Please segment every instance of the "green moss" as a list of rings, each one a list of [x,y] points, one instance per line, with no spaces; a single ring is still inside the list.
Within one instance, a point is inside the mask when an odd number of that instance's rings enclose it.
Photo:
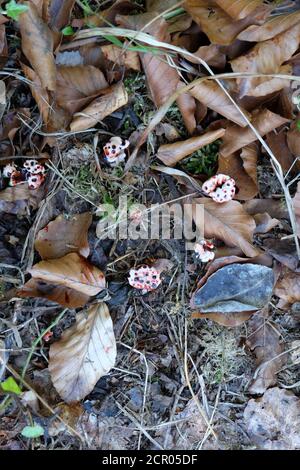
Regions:
[[[221,139],[214,142],[193,153],[192,155],[185,159],[183,161],[181,165],[184,170],[194,175],[205,174],[208,176],[212,176],[216,172],[218,159],[218,154],[221,142]]]

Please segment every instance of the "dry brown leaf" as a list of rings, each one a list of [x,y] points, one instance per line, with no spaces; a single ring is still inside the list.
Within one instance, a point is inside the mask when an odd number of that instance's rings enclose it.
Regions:
[[[224,241],[225,244],[232,247],[238,247],[249,257],[254,257],[259,254],[259,250],[252,245],[253,233],[256,227],[254,219],[249,215],[245,211],[240,203],[236,201],[230,201],[223,204],[219,204],[208,198],[193,199],[196,204],[203,204],[204,208],[204,232],[205,238],[216,238]]]
[[[247,125],[246,121],[238,110],[226,95],[224,91],[220,87],[218,84],[212,81],[206,81],[196,85],[190,89],[190,94],[198,100],[209,108],[220,114],[230,120],[243,127]],[[241,108],[244,113],[249,117],[248,112]]]
[[[266,389],[276,384],[277,380],[276,374],[281,368],[286,361],[286,357],[280,354],[284,351],[282,343],[280,342],[281,336],[275,327],[268,322],[267,322],[262,313],[258,313],[249,321],[249,333],[246,344],[253,352],[256,358],[257,368],[255,372],[254,377],[248,389],[251,394],[260,394],[264,393]]]
[[[21,215],[27,213],[29,208],[37,209],[45,194],[45,187],[43,186],[36,190],[29,190],[27,183],[22,183],[14,187],[9,187],[4,190],[0,192],[0,211],[5,213],[16,214]]]
[[[280,223],[277,219],[271,218],[269,214],[265,212],[265,213],[254,214],[254,219],[256,223],[256,228],[254,232],[255,233],[262,233],[264,234],[269,232],[270,231]]]
[[[76,113],[73,120],[70,125],[71,131],[73,132],[88,129],[108,116],[121,107],[127,104],[128,100],[128,95],[123,83],[120,82],[102,91],[101,96],[97,98],[89,105],[79,113]]]
[[[263,396],[256,399],[249,400],[244,411],[243,427],[247,430],[247,433],[254,444],[256,449],[268,451],[285,451],[300,450],[300,444],[299,430],[300,424],[300,399],[291,391],[285,390],[281,388],[275,387],[266,391]]]
[[[273,271],[268,267],[248,262],[240,263],[227,263],[223,266],[211,274],[206,276],[205,282],[193,294],[190,305],[194,309],[198,309],[199,313],[193,314],[193,318],[209,318],[224,326],[236,326],[242,323],[268,303],[272,294],[274,279]]]
[[[211,143],[220,138],[224,135],[225,131],[224,129],[219,129],[219,130],[208,132],[200,136],[193,137],[184,141],[161,145],[158,150],[157,157],[159,159],[167,166],[174,166],[178,162],[187,156],[198,150],[206,145]]]
[[[17,292],[17,296],[24,298],[31,297],[43,298],[58,303],[63,306],[69,308],[77,308],[85,306],[90,299],[90,296],[82,293],[70,288],[60,285],[56,285],[48,283],[41,279],[36,278],[32,278],[21,287]]]
[[[226,130],[220,152],[225,157],[231,154],[257,140],[256,136],[249,126],[243,129],[236,125],[230,125]],[[289,122],[289,120],[266,109],[262,109],[253,113],[252,125],[253,125],[261,136],[264,136],[273,130]]]
[[[275,15],[267,20],[263,25],[259,26],[250,26],[238,35],[238,39],[243,40],[241,41],[260,42],[265,41],[271,39],[279,34],[296,25],[300,20],[300,11],[288,14],[280,15]]]
[[[112,321],[107,307],[105,303],[102,303],[92,306],[86,311],[79,312],[76,317],[76,324],[64,331],[61,339],[51,345],[49,353],[49,369],[52,381],[56,389],[65,402],[69,403],[78,401],[82,399],[91,392],[99,379],[108,373],[115,363],[116,355],[116,344],[114,334]]]
[[[70,19],[71,15],[75,2],[75,0],[51,0],[49,7],[49,14],[50,18],[49,25],[53,30],[59,31],[65,26],[69,24]]]
[[[221,68],[221,69],[225,68],[226,62],[226,54],[221,51],[221,46],[215,44],[211,44],[207,46],[200,46],[196,52],[193,52],[195,56],[200,58],[206,62],[209,65],[216,68]],[[188,60],[192,62],[197,64],[200,62],[190,56]]]
[[[219,155],[219,164],[217,173],[225,174],[231,176],[235,180],[238,191],[235,196],[235,199],[242,200],[249,200],[256,196],[258,192],[257,175],[257,157],[258,159],[257,150],[258,152],[257,145],[253,144],[243,148],[241,154],[235,153],[226,157]]]
[[[287,172],[291,167],[295,159],[291,153],[287,144],[287,137],[288,133],[284,132],[278,132],[280,133],[273,132],[269,133],[266,138],[267,143],[274,154],[276,158],[279,162],[284,172]],[[294,165],[294,172],[298,166],[300,170],[300,163]],[[293,169],[292,172],[293,174]]]
[[[35,99],[44,123],[47,124],[51,107],[49,94],[46,89],[42,87],[41,81],[37,73],[32,69],[24,64],[22,64],[22,69],[27,79],[28,79],[32,82],[29,86],[34,99]]]
[[[263,4],[263,0],[234,0],[236,1],[228,0],[215,0],[215,3],[220,7],[231,17],[236,20],[240,20],[252,14],[257,8]]]
[[[111,45],[102,46],[101,49],[106,60],[111,62],[119,67],[121,66],[132,70],[139,71],[141,70],[139,56],[136,51],[128,50],[126,48],[127,44],[125,41],[124,46],[124,50],[117,46]]]
[[[165,56],[161,55],[156,55],[150,52],[148,53],[141,53],[140,56],[142,64],[146,77],[151,96],[156,106],[159,107],[163,105],[167,100],[176,90],[180,79],[177,70],[166,62]],[[152,13],[140,14],[127,17],[118,16],[117,19],[121,25],[135,30],[139,30],[144,27],[150,20],[152,24],[143,31],[150,34],[159,41],[170,42],[170,38],[167,30],[168,24],[163,18],[159,18],[153,22],[152,20],[157,17],[157,13],[150,12]]]
[[[247,53],[231,61],[231,65],[234,72],[245,73],[265,74],[272,73],[283,73],[288,74],[292,72],[292,68],[289,64],[281,67],[283,63],[287,61],[298,50],[300,39],[300,22],[292,28],[284,32],[272,39],[259,43]],[[273,79],[257,77],[251,78],[242,78],[237,80],[241,96],[247,95],[250,96],[262,96],[279,90],[286,86],[289,86],[289,81],[276,78]]]
[[[296,248],[293,239],[276,239],[268,238],[263,242],[268,254],[285,266],[289,268],[291,271],[295,271],[300,272],[300,270],[298,267],[299,260],[297,254]]]
[[[96,296],[101,290],[105,288],[105,278],[103,273],[99,269],[92,265],[84,258],[76,253],[70,253],[57,259],[42,261],[34,265],[29,271],[32,277],[44,280],[48,283],[56,285],[56,284],[71,288],[89,296]]]
[[[22,41],[22,50],[40,79],[43,88],[54,92],[56,85],[56,69],[53,51],[53,37],[49,28],[39,16],[36,6],[29,1],[25,1],[24,4],[28,8],[26,12],[22,13],[19,18],[19,23]]]
[[[102,71],[95,67],[86,65],[84,66],[79,66],[69,67],[61,66],[57,68],[57,87],[55,95],[56,104],[67,111],[72,115],[86,106],[94,98],[99,95],[101,91],[108,87],[108,84]]]
[[[35,247],[42,259],[51,259],[60,258],[71,252],[76,252],[86,258],[88,257],[90,251],[87,237],[88,229],[92,221],[92,214],[86,211],[85,213],[73,215],[74,216],[59,215],[55,220],[51,222],[38,232],[35,242]]]
[[[184,6],[195,22],[199,24],[212,43],[223,45],[227,45],[231,44],[241,31],[250,25],[257,24],[261,24],[265,19],[270,11],[270,7],[266,5],[262,5],[245,18],[237,21],[233,20],[228,14],[213,2],[210,0],[186,0]]]
[[[296,302],[300,302],[300,274],[293,272],[283,266],[280,271],[279,277],[275,286],[274,294],[280,298],[279,305],[278,303],[279,308],[284,308]]]
[[[179,97],[177,98],[176,102],[181,113],[186,127],[189,133],[189,134],[193,134],[196,129],[197,124],[195,116],[196,112],[196,102],[194,98],[188,93],[181,93]],[[181,82],[178,83],[178,88],[179,88],[185,85]]]
[[[296,216],[297,232],[298,237],[300,238],[300,181],[297,186],[297,191],[293,199],[293,204],[295,216]]]
[[[258,213],[262,213],[267,212],[271,217],[279,219],[284,218],[288,218],[288,212],[285,205],[284,201],[268,198],[265,199],[255,199],[247,201],[243,206],[247,213],[251,215],[254,215]]]

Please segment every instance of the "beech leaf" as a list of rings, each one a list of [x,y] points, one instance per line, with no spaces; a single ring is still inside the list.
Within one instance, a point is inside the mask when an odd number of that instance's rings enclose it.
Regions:
[[[241,204],[237,201],[230,201],[223,204],[219,204],[208,198],[193,199],[196,204],[203,204],[204,208],[204,234],[207,239],[215,237],[224,241],[225,244],[232,247],[238,247],[249,257],[253,257],[259,255],[259,250],[252,245],[253,232],[254,232],[256,225],[254,219],[246,213]]]
[[[62,257],[71,252],[76,252],[87,258],[90,251],[87,236],[88,229],[92,221],[92,215],[87,212],[86,213],[78,214],[72,216],[60,215],[53,221],[49,223],[46,227],[39,231],[35,241],[35,248],[39,253],[42,259],[53,259]]]
[[[84,258],[76,253],[70,253],[60,258],[42,261],[33,266],[28,272],[35,278],[41,279],[51,284],[58,284],[75,290],[89,296],[96,296],[101,290],[105,288],[105,278],[103,273],[99,269],[92,265]]]
[[[257,140],[255,133],[248,127],[242,129],[236,125],[230,125],[226,130],[221,147],[220,152],[222,155],[227,156]],[[262,109],[253,113],[252,125],[253,125],[261,136],[263,136],[280,126],[289,122],[289,120],[266,109]]]
[[[79,312],[76,317],[76,324],[64,331],[60,340],[51,345],[49,355],[49,369],[52,381],[56,389],[65,402],[69,403],[78,401],[82,399],[91,392],[98,381],[102,376],[107,374],[114,365],[116,357],[116,344],[114,334],[112,321],[107,307],[105,303],[101,303],[92,306],[86,311]]]
[[[128,99],[128,95],[124,85],[120,82],[100,92],[101,96],[97,98],[79,113],[75,113],[74,118],[70,126],[72,132],[88,129],[108,116],[121,107],[127,104]]]
[[[250,25],[257,24],[261,24],[267,16],[270,10],[270,6],[266,5],[262,5],[243,18],[237,21],[228,14],[214,2],[210,0],[186,0],[184,5],[186,10],[190,14],[194,21],[200,25],[204,33],[207,35],[211,42],[221,45],[227,45],[231,44],[241,31],[242,31]],[[245,2],[233,2],[238,4],[235,13],[240,10],[241,12]]]
[[[191,95],[203,104],[218,113],[239,125],[243,127],[247,125],[246,121],[238,110],[226,95],[224,91],[220,87],[218,84],[212,81],[206,81],[196,85],[192,88],[190,90]],[[250,116],[245,109],[241,108],[244,113],[248,117]]]
[[[22,40],[22,50],[40,79],[43,88],[54,91],[56,87],[56,70],[53,52],[53,48],[54,46],[52,33],[49,28],[39,16],[36,6],[31,1],[25,1],[24,4],[28,10],[21,14],[19,20],[20,29]]]
[[[245,263],[244,264],[234,263],[221,268],[209,276],[204,285],[194,293],[191,302],[191,308],[199,310],[200,317],[204,315],[208,318],[211,318],[221,324],[231,326],[237,325],[249,318],[249,314],[253,313],[265,306],[268,302],[272,294],[274,280],[273,271],[268,267],[255,264]],[[209,316],[214,313],[214,317]]]
[[[249,387],[249,392],[253,394],[260,394],[264,393],[266,389],[276,384],[277,382],[277,373],[286,361],[286,357],[282,356],[281,354],[284,348],[280,340],[280,334],[273,325],[267,322],[261,313],[254,316],[251,319],[249,323],[249,332],[247,340],[247,345],[253,352],[256,357],[257,368],[255,372],[254,377]]]
[[[187,156],[207,145],[222,137],[225,133],[225,129],[219,129],[219,130],[208,132],[202,135],[188,139],[184,141],[177,142],[169,144],[165,144],[159,147],[157,155],[157,158],[161,160],[164,164],[170,166],[174,166],[178,162]]]

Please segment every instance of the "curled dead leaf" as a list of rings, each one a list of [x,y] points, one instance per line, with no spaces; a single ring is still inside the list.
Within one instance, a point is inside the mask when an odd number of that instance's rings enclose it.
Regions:
[[[275,286],[274,294],[279,297],[280,300],[278,306],[279,308],[283,308],[287,307],[292,304],[300,301],[300,273],[290,271],[288,268],[282,267],[280,270],[278,279]]]
[[[35,242],[35,248],[39,253],[42,259],[53,259],[62,257],[71,252],[76,252],[86,258],[88,257],[90,251],[87,236],[88,229],[92,221],[92,217],[91,213],[87,212],[86,213],[78,214],[72,216],[60,215],[53,221],[48,224],[48,225],[38,232]]]
[[[219,129],[219,130],[208,132],[202,135],[188,139],[184,141],[177,142],[169,144],[165,144],[159,147],[158,151],[157,156],[165,165],[170,166],[174,166],[178,162],[187,156],[198,150],[206,145],[215,141],[223,136],[225,132],[225,129]]]
[[[249,330],[250,332],[247,339],[247,346],[255,353],[257,368],[255,372],[254,377],[249,387],[249,392],[253,394],[260,394],[264,393],[266,389],[276,384],[277,380],[276,374],[281,368],[286,361],[286,357],[280,354],[285,350],[280,340],[280,334],[275,327],[268,322],[260,312],[252,318],[249,323]]]
[[[44,281],[44,280],[37,278],[32,278],[21,287],[17,292],[17,296],[24,298],[34,298],[34,297],[47,299],[53,302],[59,303],[61,305],[68,308],[77,308],[82,307],[86,305],[90,299],[89,295],[77,291],[77,290],[66,287],[67,286],[52,284]]]
[[[257,172],[258,147],[254,144],[252,144],[243,148],[240,154],[235,153],[226,157],[219,155],[219,160],[218,173],[227,174],[231,176],[235,180],[237,188],[239,189],[238,193],[235,195],[235,199],[242,200],[249,200],[256,196],[258,192]]]
[[[55,95],[56,104],[70,113],[71,117],[76,112],[83,108],[97,96],[101,93],[99,92],[109,86],[102,71],[95,67],[86,65],[82,66],[78,65],[73,67],[59,66],[57,69],[57,87]]]
[[[265,41],[271,39],[279,34],[296,25],[300,20],[300,12],[297,11],[289,14],[275,15],[267,20],[265,23],[259,26],[250,26],[239,34],[238,39],[243,40],[241,41],[260,42]]]
[[[70,125],[71,131],[73,132],[88,129],[105,118],[118,109],[127,104],[128,100],[128,95],[123,83],[120,82],[102,91],[101,92],[101,96],[97,98],[89,105],[79,113],[75,113],[74,118]]]
[[[25,1],[23,5],[27,6],[27,11],[21,14],[19,20],[20,29],[22,41],[22,50],[40,79],[43,88],[54,91],[56,87],[56,69],[53,52],[53,36],[48,26],[44,22],[39,15],[36,7],[31,1]]]
[[[105,278],[103,273],[99,269],[92,265],[84,258],[76,253],[70,253],[60,258],[42,261],[33,266],[29,271],[32,277],[44,280],[48,283],[61,285],[75,290],[89,296],[96,296],[101,290],[105,288]]]
[[[226,157],[227,156],[244,147],[257,140],[256,136],[252,130],[248,127],[242,129],[236,125],[229,125],[223,138],[223,143],[219,152]],[[253,125],[261,136],[265,135],[284,124],[288,123],[289,120],[266,109],[262,109],[253,113],[252,125]]]
[[[97,382],[102,376],[107,374],[114,365],[116,357],[116,344],[114,334],[112,321],[107,307],[105,303],[102,303],[92,306],[86,311],[79,312],[76,317],[76,324],[64,331],[61,339],[51,345],[49,353],[49,369],[52,381],[56,389],[65,402],[69,403],[78,401],[82,399],[92,391]]]
[[[234,122],[240,126],[245,127],[247,124],[244,118],[239,111],[230,100],[223,91],[218,84],[210,80],[202,82],[196,85],[190,89],[190,94],[204,105],[225,117]],[[241,108],[245,115],[249,117],[247,111]]]
[[[281,67],[284,62],[291,58],[298,48],[300,39],[300,22],[292,28],[284,32],[272,39],[259,43],[247,53],[231,61],[231,65],[234,72],[263,74],[274,73],[281,73],[288,74],[292,72],[292,68],[289,64]],[[252,77],[254,78],[238,78],[237,81],[240,91],[240,95],[257,96],[262,96],[279,90],[286,86],[289,86],[289,80],[273,78]]]
[[[223,45],[230,45],[234,40],[248,25],[261,24],[269,14],[270,10],[270,6],[266,5],[262,5],[252,11],[245,17],[243,17],[243,12],[245,8],[245,1],[234,2],[235,5],[231,6],[231,11],[234,11],[234,14],[239,16],[242,15],[242,19],[237,21],[228,14],[215,2],[211,2],[211,0],[186,0],[184,4],[185,8],[195,22],[199,24],[203,31],[208,37],[212,43]]]
[[[236,201],[230,201],[223,204],[219,204],[208,198],[201,198],[197,199],[194,199],[195,204],[203,205],[204,209],[204,234],[206,239],[215,238],[223,240],[226,245],[233,247],[238,247],[249,257],[254,257],[259,254],[259,250],[252,245],[253,232],[254,232],[256,225],[254,219],[244,210],[242,205]],[[195,211],[195,206],[193,210]]]

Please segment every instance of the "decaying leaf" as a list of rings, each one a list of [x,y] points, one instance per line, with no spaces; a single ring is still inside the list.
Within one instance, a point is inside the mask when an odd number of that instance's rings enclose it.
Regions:
[[[252,144],[243,148],[240,154],[235,153],[226,157],[219,155],[219,160],[218,173],[230,175],[235,180],[238,191],[234,199],[243,200],[249,200],[256,196],[258,192],[257,173],[257,168],[258,150],[256,144]]]
[[[187,156],[198,150],[206,145],[215,141],[223,136],[225,132],[225,129],[219,129],[219,130],[208,132],[202,135],[188,139],[184,141],[177,142],[169,144],[165,144],[159,147],[157,155],[157,158],[161,160],[165,165],[170,166],[174,166],[178,162]]]
[[[267,450],[300,450],[300,438],[299,434],[300,420],[300,400],[293,392],[275,387],[266,391],[262,397],[249,400],[244,411],[244,416],[243,423],[251,439],[256,445],[258,449]]]
[[[95,67],[86,65],[82,66],[77,66],[69,67],[61,66],[57,68],[57,87],[55,95],[56,104],[69,112],[71,116],[76,112],[83,108],[97,96],[99,95],[101,91],[108,87],[108,84],[102,71]]]
[[[279,297],[280,300],[278,304],[278,308],[284,308],[296,302],[300,302],[300,274],[289,270],[286,268],[282,267],[280,271],[278,279],[275,286],[274,294]]]
[[[247,213],[251,215],[255,215],[255,214],[267,212],[271,217],[279,219],[284,218],[288,218],[288,212],[286,207],[284,201],[270,198],[266,198],[264,199],[253,199],[245,202],[243,206]]]
[[[249,323],[249,330],[250,332],[247,339],[247,345],[254,354],[256,358],[257,369],[256,370],[252,381],[248,389],[251,394],[260,394],[264,393],[266,389],[278,383],[276,374],[281,368],[286,361],[286,356],[282,354],[284,347],[281,341],[281,336],[279,331],[277,331],[276,327],[268,322],[260,312],[252,318]]]
[[[277,219],[271,218],[269,214],[265,212],[265,213],[254,214],[254,218],[256,223],[256,228],[254,233],[267,233],[279,224],[279,222]]]
[[[220,152],[222,155],[227,156],[244,147],[257,140],[256,136],[252,130],[248,127],[242,129],[236,125],[230,125],[226,130]],[[289,120],[266,109],[263,109],[253,113],[252,125],[253,125],[261,136],[263,136],[284,124],[288,123]]]
[[[255,248],[252,244],[253,233],[255,229],[255,222],[253,218],[247,214],[240,203],[236,201],[230,201],[223,204],[219,204],[208,198],[193,199],[196,204],[202,204],[204,207],[204,232],[205,238],[209,239],[214,237],[223,240],[226,245],[239,247],[244,252],[246,256],[253,257],[259,254],[259,250]]]
[[[236,1],[228,0],[215,0],[215,3],[225,11],[231,17],[236,20],[242,19],[253,13],[257,7],[263,4],[263,0],[234,0]]]
[[[63,306],[69,308],[77,308],[82,307],[86,305],[90,299],[90,296],[74,289],[69,288],[62,285],[52,284],[38,278],[32,278],[27,282],[17,291],[17,295],[22,298],[33,297],[42,298],[58,303]]]
[[[263,25],[257,26],[250,26],[238,35],[238,39],[245,41],[256,42],[260,42],[265,41],[271,39],[279,34],[296,25],[300,20],[300,12],[296,10],[296,12],[288,14],[279,15],[275,15],[267,20]]]
[[[92,391],[96,383],[102,376],[107,374],[114,365],[116,356],[116,346],[112,321],[107,307],[105,303],[101,303],[91,307],[86,311],[79,312],[76,317],[76,324],[64,332],[61,339],[51,345],[49,355],[49,368],[53,384],[58,392],[65,402],[69,403],[78,401],[82,399]]]
[[[290,131],[288,133],[284,132],[273,132],[269,133],[266,137],[266,141],[276,158],[279,162],[284,172],[289,171],[293,164],[295,159],[292,154],[288,146],[287,141],[287,137]],[[296,163],[294,167],[294,172],[297,171],[297,168],[300,168],[300,165]],[[293,169],[292,172],[293,174]]]
[[[192,88],[190,90],[191,95],[203,104],[225,117],[234,122],[240,126],[245,127],[247,124],[245,120],[241,114],[217,83],[210,81],[206,81],[200,83],[196,85]],[[244,113],[249,118],[248,112],[241,108]]]
[[[56,70],[53,52],[54,43],[52,34],[49,28],[39,16],[36,6],[31,1],[25,1],[24,3],[27,7],[27,11],[21,14],[19,20],[20,29],[22,40],[22,50],[40,79],[43,88],[54,91],[56,87]]]
[[[106,60],[107,60],[118,66],[122,66],[132,70],[139,71],[141,70],[139,57],[137,51],[127,50],[127,44],[125,41],[124,46],[124,50],[119,47],[111,45],[102,46],[101,50]]]
[[[208,277],[204,285],[197,290],[193,295],[191,302],[191,308],[199,310],[199,314],[194,314],[193,318],[205,317],[227,326],[236,326],[249,318],[251,314],[256,312],[267,304],[272,294],[274,280],[273,271],[268,267],[255,264],[246,263],[242,264],[236,263],[222,267]]]
[[[282,64],[288,60],[295,53],[298,48],[300,40],[300,22],[292,28],[284,32],[272,39],[259,43],[246,54],[239,57],[230,62],[234,72],[263,74],[274,73],[283,73],[288,74],[293,70],[288,65],[281,68]],[[252,96],[261,96],[279,90],[285,86],[289,86],[289,81],[276,78],[273,79],[257,77],[245,78],[237,79],[241,96],[247,95]]]
[[[96,296],[105,286],[105,278],[103,273],[99,269],[92,265],[84,258],[76,253],[70,253],[60,258],[42,261],[33,266],[29,271],[32,277],[46,281],[48,283],[56,285],[56,284],[70,288],[89,296]]]
[[[49,9],[50,20],[49,22],[51,29],[59,31],[68,24],[70,19],[73,7],[75,3],[75,0],[63,0],[65,1],[57,0],[53,0],[50,2]]]
[[[151,96],[156,106],[158,107],[162,106],[171,95],[176,91],[180,78],[176,68],[170,66],[163,55],[157,55],[150,52],[140,54],[142,64]],[[162,17],[154,20],[157,16],[157,12],[151,13],[153,12],[125,17],[118,16],[118,23],[126,27],[137,30],[144,28],[144,31],[154,36],[157,40],[169,42],[170,37],[167,30],[168,24]],[[144,27],[149,23],[145,30]]]
[[[195,22],[199,24],[212,43],[223,45],[227,45],[231,44],[238,34],[250,25],[261,24],[267,16],[270,10],[270,6],[264,5],[257,8],[245,17],[243,17],[243,10],[245,7],[245,2],[238,1],[236,6],[231,7],[231,10],[236,14],[242,15],[243,18],[237,21],[228,14],[214,2],[210,0],[185,0],[185,8],[191,16]]]
[[[121,107],[127,104],[128,98],[128,94],[122,82],[101,91],[101,96],[97,98],[89,105],[79,113],[76,113],[70,127],[73,132],[88,129]]]
[[[92,215],[88,212],[74,215],[73,216],[59,215],[55,220],[51,222],[38,233],[35,242],[35,248],[39,253],[42,259],[53,259],[62,257],[71,252],[76,252],[86,258],[88,257],[90,251],[87,236],[88,229],[92,221]]]
[[[43,88],[41,80],[38,74],[32,69],[28,66],[22,63],[22,68],[25,75],[30,81],[30,89],[33,96],[37,104],[42,117],[44,123],[47,124],[51,107],[50,102],[50,98],[49,94],[47,90]]]
[[[38,207],[45,194],[45,188],[43,185],[41,188],[34,190],[30,190],[27,183],[23,183],[13,187],[9,187],[4,190],[0,192],[0,211],[5,213],[16,214],[25,214],[30,208],[35,209]]]

